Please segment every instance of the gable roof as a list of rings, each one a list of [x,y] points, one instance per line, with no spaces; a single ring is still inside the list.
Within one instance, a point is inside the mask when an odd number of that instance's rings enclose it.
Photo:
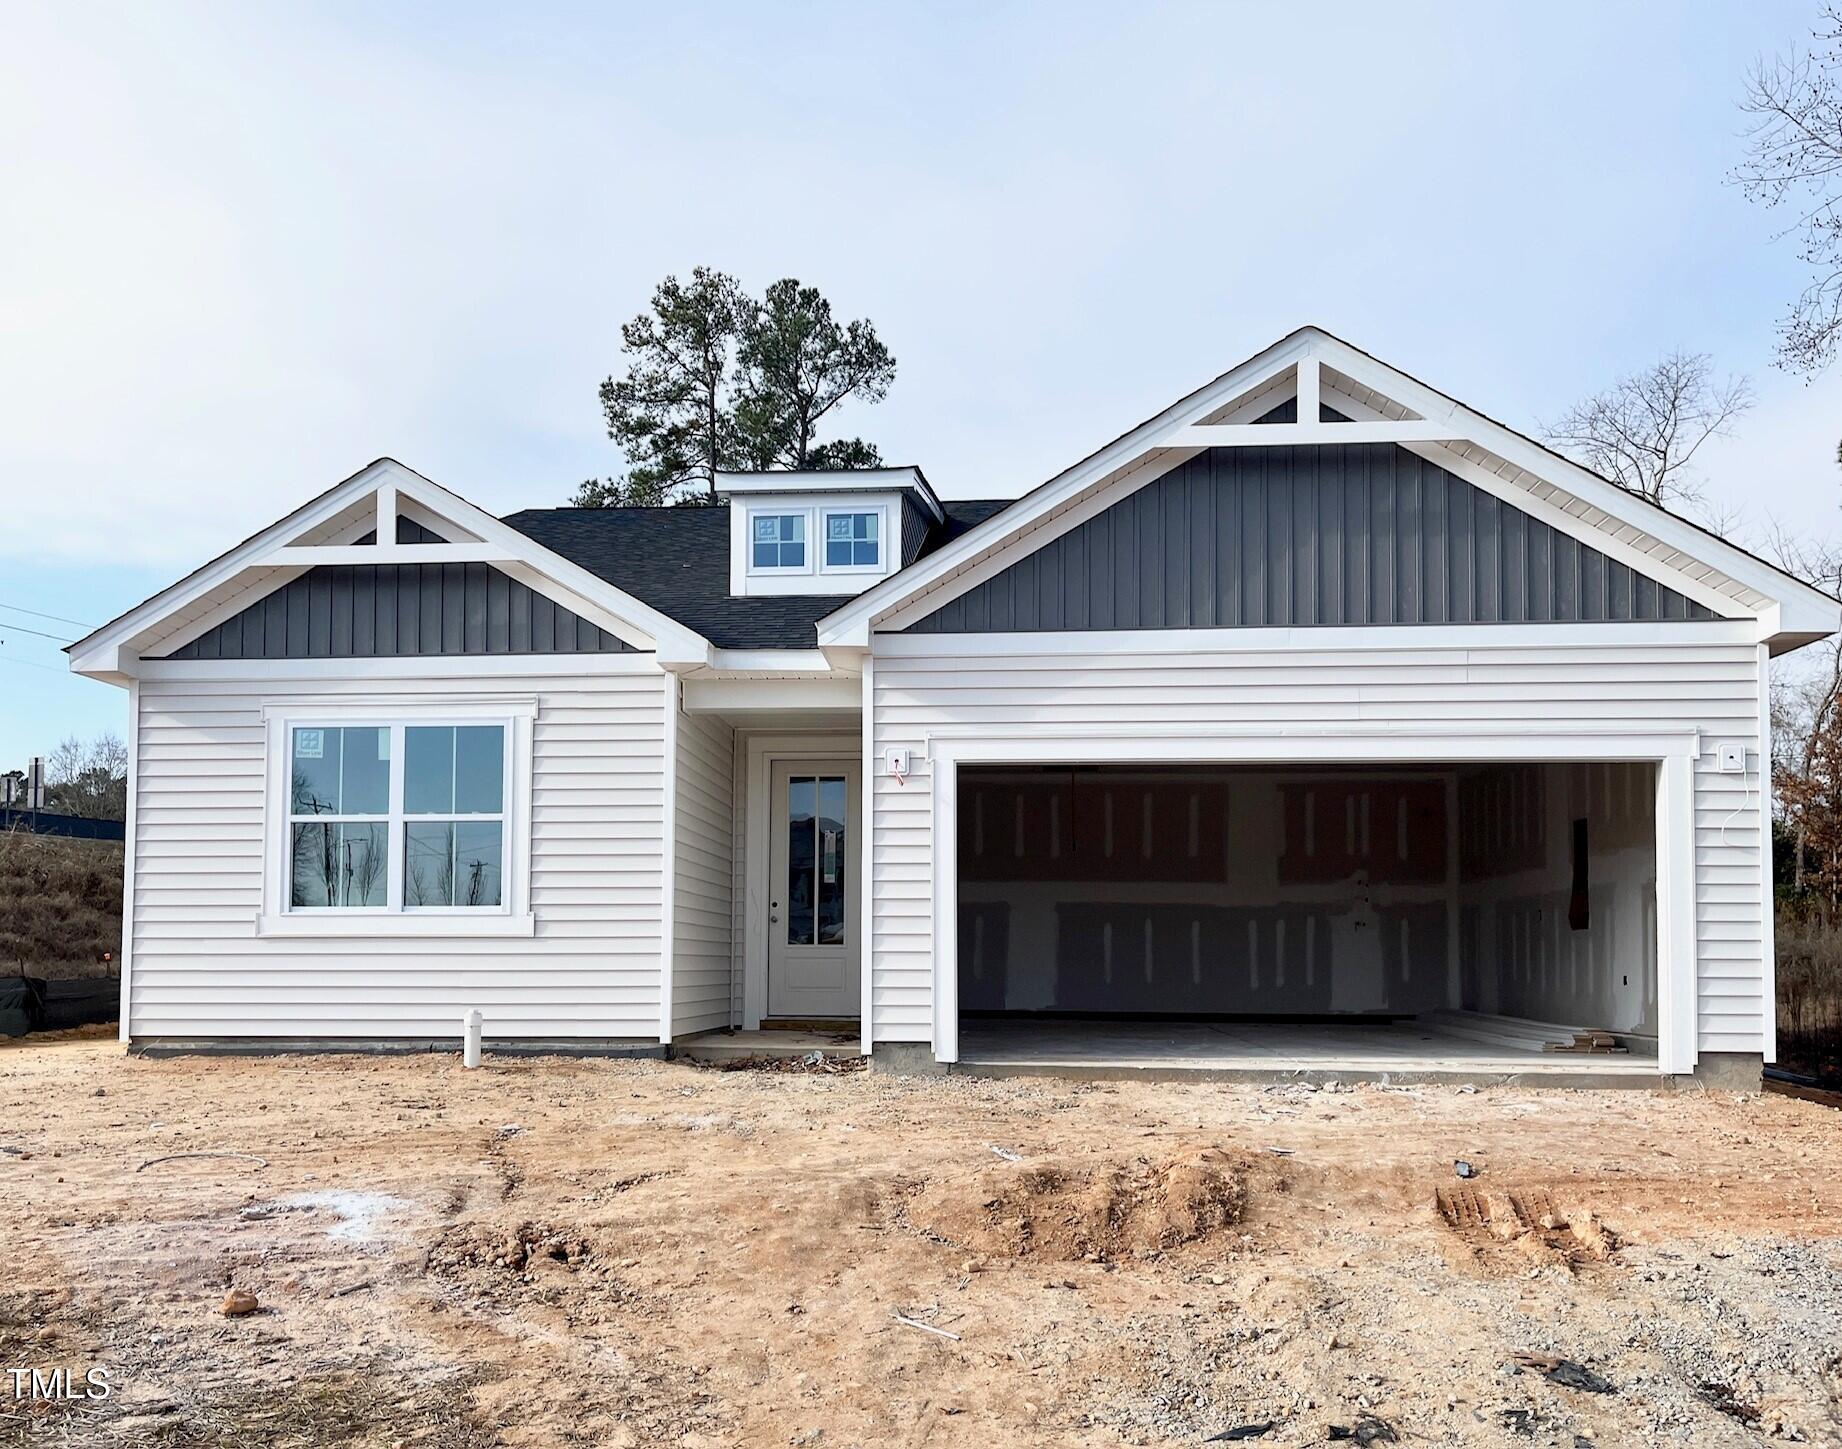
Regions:
[[[387,562],[363,546],[361,530],[401,499],[404,516],[452,524],[415,561],[489,563],[635,648],[652,650],[670,667],[707,664],[711,648],[850,651],[867,647],[871,627],[905,628],[1081,523],[1083,518],[1213,448],[1247,444],[1248,424],[1315,394],[1321,406],[1302,411],[1324,421],[1276,423],[1257,444],[1392,442],[1669,588],[1717,617],[1756,619],[1759,638],[1778,652],[1835,632],[1842,617],[1837,601],[1720,537],[1631,493],[1317,327],[1291,333],[1017,500],[945,500],[914,561],[841,605],[837,595],[734,596],[730,593],[728,508],[522,510],[499,520],[392,459],[382,458],[68,648],[73,670],[119,681],[129,678],[133,656],[169,654],[315,567]]]
[[[818,627],[821,648],[864,648],[873,625],[906,626],[1077,523],[1084,505],[1141,486],[1207,449],[1233,440],[1224,424],[1251,422],[1306,387],[1354,422],[1292,424],[1290,442],[1392,441],[1694,599],[1720,616],[1758,618],[1761,638],[1783,650],[1836,631],[1842,604],[1773,565],[1626,490],[1315,326],[1296,330],[1028,493],[1011,506],[836,609]],[[1278,444],[1277,433],[1257,441]]]
[[[415,563],[486,562],[637,648],[657,651],[662,661],[702,662],[711,646],[695,631],[607,580],[549,550],[464,499],[390,458],[381,458],[67,648],[73,671],[120,681],[130,676],[129,657],[160,649],[172,651],[319,564],[367,564],[394,561],[375,542],[376,519],[391,508],[413,509],[424,515],[420,522],[442,521],[442,539],[463,535],[462,541],[418,544],[394,558]],[[358,543],[367,527],[372,530],[373,543]]]
[[[729,590],[730,509],[721,505],[700,507],[530,509],[507,515],[504,522],[549,550],[610,581],[691,628],[721,649],[813,649],[817,621],[838,608],[838,595],[734,596]],[[920,556],[951,541],[1015,501],[1005,500],[942,500],[945,522],[931,530]]]

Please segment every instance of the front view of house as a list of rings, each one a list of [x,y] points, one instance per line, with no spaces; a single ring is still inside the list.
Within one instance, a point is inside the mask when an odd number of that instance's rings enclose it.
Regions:
[[[980,1069],[1149,1063],[1172,1069],[1577,1073],[1753,1082],[1774,1053],[1766,661],[1838,629],[1837,602],[1320,330],[1302,328],[1015,501],[942,501],[916,468],[720,477],[721,508],[531,510],[498,520],[392,460],[372,465],[71,648],[74,669],[129,691],[130,792],[121,1033],[138,1046],[453,1045],[478,1009],[489,1046],[659,1051],[711,1032],[795,1023],[845,1026],[879,1065]],[[1557,1052],[1580,1035],[1610,1052]]]

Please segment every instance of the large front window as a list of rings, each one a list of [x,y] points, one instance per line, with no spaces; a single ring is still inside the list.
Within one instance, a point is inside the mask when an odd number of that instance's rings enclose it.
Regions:
[[[457,724],[292,725],[289,729],[289,905],[291,910],[456,911],[503,909],[507,844],[505,804],[509,730],[504,722]]]

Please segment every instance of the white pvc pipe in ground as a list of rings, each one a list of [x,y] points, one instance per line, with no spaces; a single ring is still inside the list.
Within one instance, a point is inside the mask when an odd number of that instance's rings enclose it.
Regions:
[[[465,1016],[463,1058],[463,1065],[467,1068],[478,1068],[481,1063],[481,1048],[483,1019],[482,1012],[477,1009],[470,1009]]]

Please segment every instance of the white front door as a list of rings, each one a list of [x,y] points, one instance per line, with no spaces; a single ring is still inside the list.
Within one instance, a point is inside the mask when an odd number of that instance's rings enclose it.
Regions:
[[[767,1016],[787,1018],[858,1017],[860,1008],[860,910],[858,833],[860,808],[860,765],[849,759],[773,761],[770,777],[771,854],[768,887],[768,959]]]

